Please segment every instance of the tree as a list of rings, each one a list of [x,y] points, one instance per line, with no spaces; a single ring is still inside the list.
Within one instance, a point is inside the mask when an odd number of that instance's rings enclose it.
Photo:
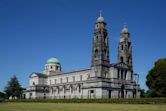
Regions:
[[[146,94],[144,89],[141,89],[140,92],[141,92],[140,97],[142,98],[146,97]]]
[[[6,98],[6,94],[2,92],[0,92],[0,98]]]
[[[20,85],[18,80],[16,76],[13,76],[10,80],[5,88],[4,92],[5,92],[8,98],[10,97],[14,98],[15,97],[20,98],[22,94],[22,89],[21,85]]]
[[[147,80],[146,83],[149,88],[148,92],[147,90],[148,96],[153,97],[166,97],[166,58],[162,58],[160,59],[156,62],[155,62],[154,66],[148,73],[146,77]]]

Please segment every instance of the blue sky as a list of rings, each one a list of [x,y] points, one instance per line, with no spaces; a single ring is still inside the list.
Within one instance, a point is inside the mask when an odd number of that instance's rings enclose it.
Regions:
[[[24,88],[28,85],[28,76],[33,72],[39,72],[43,71],[45,63],[49,57],[57,57],[61,63],[63,71],[68,71],[90,67],[91,63],[91,56],[92,40],[94,29],[94,25],[96,20],[99,15],[99,11],[102,10],[106,22],[109,35],[110,57],[110,63],[117,63],[117,47],[119,39],[119,35],[124,23],[127,23],[131,36],[133,51],[133,61],[134,71],[140,74],[140,82],[141,88],[147,89],[145,83],[145,78],[147,73],[153,66],[154,61],[162,57],[166,57],[166,53],[165,51],[166,47],[165,43],[166,39],[165,35],[166,33],[166,13],[165,15],[166,7],[165,8],[166,0],[0,0],[0,77],[0,91],[3,91],[4,87],[9,79],[15,74]]]

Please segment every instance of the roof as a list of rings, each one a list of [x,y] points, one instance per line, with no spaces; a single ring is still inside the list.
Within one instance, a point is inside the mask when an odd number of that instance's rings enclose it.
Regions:
[[[32,77],[32,76],[34,73],[37,77],[42,78],[46,78],[48,76],[46,74],[35,72],[34,72],[28,77]]]
[[[47,64],[60,64],[59,60],[55,57],[52,57],[47,60]]]

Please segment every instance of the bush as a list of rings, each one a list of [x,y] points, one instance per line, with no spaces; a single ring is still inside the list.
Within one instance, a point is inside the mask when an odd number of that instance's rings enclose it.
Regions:
[[[0,103],[3,102],[5,102],[5,99],[4,98],[0,98]]]
[[[33,102],[48,103],[110,103],[125,104],[165,104],[166,102],[166,98],[130,98],[126,99],[118,98],[115,99],[113,98],[109,99],[27,99],[11,100],[7,100],[7,102]]]

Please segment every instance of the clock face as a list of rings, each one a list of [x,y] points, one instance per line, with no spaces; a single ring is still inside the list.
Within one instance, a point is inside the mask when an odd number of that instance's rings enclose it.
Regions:
[[[95,26],[96,29],[99,28],[99,24],[97,23]]]

